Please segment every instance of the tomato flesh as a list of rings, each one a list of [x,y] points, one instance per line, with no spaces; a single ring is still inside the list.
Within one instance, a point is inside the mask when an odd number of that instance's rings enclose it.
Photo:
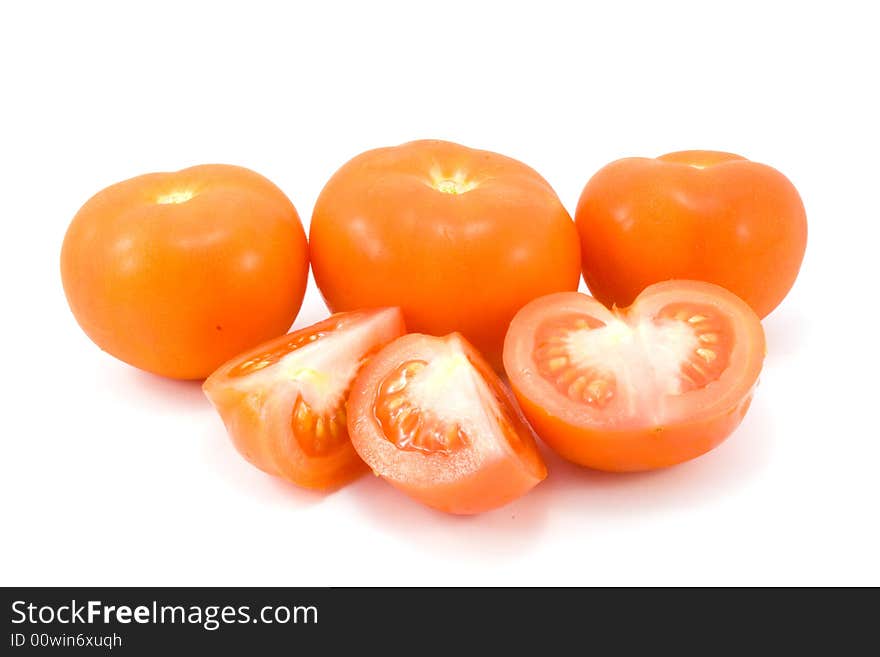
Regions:
[[[662,308],[655,316],[632,318],[621,312],[604,322],[588,314],[569,316],[544,322],[535,335],[534,359],[542,376],[553,383],[559,392],[575,402],[620,415],[651,412],[656,422],[663,422],[662,409],[657,407],[666,395],[675,395],[702,387],[715,380],[726,367],[732,339],[728,322],[709,306],[680,303]]]
[[[763,335],[758,318],[744,302],[716,285],[694,282],[668,282],[648,287],[629,309],[607,309],[592,298],[576,293],[554,294],[527,305],[512,322],[505,345],[505,367],[524,412],[541,437],[571,460],[601,470],[638,470],[674,464],[697,456],[721,441],[735,427],[748,405],[763,360]]]
[[[511,395],[479,353],[457,333],[443,338],[412,334],[394,341],[377,354],[357,377],[348,403],[349,431],[355,449],[374,472],[419,501],[450,513],[477,513],[501,506],[525,493],[546,476],[546,469],[535,446],[533,433],[516,407]]]
[[[291,426],[293,434],[303,451],[310,457],[316,457],[325,456],[347,442],[346,416],[343,398],[349,393],[347,388],[335,404],[323,413],[316,412],[302,397],[298,396],[293,409],[291,419]]]
[[[258,346],[259,353],[235,365],[227,374],[231,378],[248,375],[274,364],[292,352],[297,350],[324,337],[341,325],[338,319],[325,329],[316,327],[305,329],[289,335],[276,346],[264,351]]]
[[[377,396],[376,417],[385,436],[395,444],[399,449],[420,451],[429,454],[449,454],[467,445],[468,440],[458,421],[447,421],[435,417],[428,411],[423,413],[409,396],[407,387],[429,364],[421,359],[404,362],[382,382]]]
[[[234,445],[245,458],[262,470],[308,488],[324,489],[337,487],[351,480],[365,469],[350,443],[347,430],[346,401],[353,380],[366,361],[381,347],[406,331],[398,308],[365,312],[341,313],[315,325],[266,343],[224,365],[205,382],[204,390],[222,417]]]

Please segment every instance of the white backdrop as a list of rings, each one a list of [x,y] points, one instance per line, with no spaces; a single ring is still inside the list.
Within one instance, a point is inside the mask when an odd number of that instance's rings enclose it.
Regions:
[[[610,3],[538,2],[188,3],[4,2],[0,10],[0,184],[2,188],[2,332],[3,336],[0,583],[126,585],[557,584],[880,584],[878,381],[877,300],[880,178],[877,79],[880,50],[870,3]],[[61,240],[71,216],[91,194],[110,183],[142,173],[213,161],[245,165],[271,178],[290,196],[306,223],[319,190],[339,165],[364,149],[426,137],[447,139],[521,158],[549,179],[571,212],[589,175],[614,158],[692,148],[727,149],[780,168],[797,185],[807,206],[810,234],[804,267],[792,293],[765,322],[769,353],[754,404],[742,427],[719,450],[688,464],[658,473],[618,476],[582,471],[547,454],[551,476],[530,495],[499,511],[476,518],[447,517],[416,505],[371,475],[327,498],[295,489],[250,467],[233,451],[198,385],[165,381],[122,365],[92,346],[68,312],[57,271]],[[310,324],[327,313],[312,282],[296,326]]]

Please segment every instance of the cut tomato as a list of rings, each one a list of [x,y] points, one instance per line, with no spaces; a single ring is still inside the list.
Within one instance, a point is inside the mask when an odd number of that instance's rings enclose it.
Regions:
[[[308,488],[319,489],[334,488],[346,483],[366,470],[348,439],[345,402],[353,380],[367,359],[383,346],[405,332],[402,313],[396,308],[371,311],[340,313],[314,325],[268,342],[224,364],[205,381],[204,391],[218,411],[237,450],[251,463],[262,470]]]
[[[718,285],[691,281],[670,281],[648,286],[628,309],[609,309],[591,297],[578,293],[558,293],[528,303],[513,319],[504,345],[504,364],[513,389],[528,420],[542,439],[568,460],[593,468],[612,471],[636,471],[663,467],[689,460],[715,447],[735,429],[748,409],[763,361],[765,346],[761,322],[748,304]]]
[[[441,338],[417,334],[400,337],[378,353],[356,378],[348,403],[348,426],[353,446],[374,472],[418,501],[449,513],[472,514],[497,508],[526,493],[546,476],[546,468],[535,446],[534,435],[509,392],[482,356],[458,333]]]

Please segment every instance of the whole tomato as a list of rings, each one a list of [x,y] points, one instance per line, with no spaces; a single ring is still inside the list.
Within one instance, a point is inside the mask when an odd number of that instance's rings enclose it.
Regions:
[[[575,216],[581,242],[584,278],[593,296],[606,305],[629,306],[643,289],[653,283],[673,279],[696,279],[721,285],[747,301],[761,318],[767,315],[780,303],[793,285],[803,259],[807,237],[806,215],[800,196],[790,181],[779,171],[734,154],[714,151],[681,151],[655,158],[625,158],[608,164],[591,178],[580,197]]]
[[[65,236],[61,254],[62,281],[71,310],[86,334],[102,349],[135,367],[165,376],[182,379],[202,379],[235,354],[287,331],[299,311],[308,278],[308,245],[296,209],[280,189],[259,174],[240,167],[225,165],[202,165],[175,172],[147,174],[112,185],[93,196],[76,214]]]
[[[410,331],[442,336],[458,330],[496,366],[500,369],[503,338],[512,316],[528,301],[551,292],[577,289],[581,257],[574,224],[551,186],[535,171],[519,161],[497,154],[442,141],[426,140],[365,152],[343,165],[326,184],[315,205],[309,236],[314,277],[332,312],[387,306],[401,306]]]

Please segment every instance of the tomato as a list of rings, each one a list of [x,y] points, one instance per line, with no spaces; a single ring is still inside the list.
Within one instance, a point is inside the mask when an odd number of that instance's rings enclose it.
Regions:
[[[648,286],[628,309],[609,309],[591,297],[578,293],[557,293],[531,302],[518,313],[511,324],[504,346],[504,363],[514,391],[527,418],[541,438],[565,458],[582,465],[607,471],[638,471],[673,465],[697,457],[718,445],[738,426],[748,409],[763,361],[765,345],[760,319],[745,302],[723,288],[705,282],[671,281]]]
[[[340,313],[316,324],[265,343],[227,362],[204,382],[204,391],[218,411],[237,450],[251,463],[262,470],[307,488],[330,489],[345,484],[364,472],[365,468],[349,441],[346,420],[345,402],[354,377],[367,359],[384,345],[406,332],[400,309],[393,308],[364,312]]]
[[[499,507],[526,493],[546,476],[546,468],[535,446],[534,435],[518,409],[514,399],[482,356],[459,334],[437,337],[411,333],[389,344],[369,362],[355,380],[348,404],[348,426],[353,446],[377,476],[381,476],[414,499],[439,510],[459,514],[475,514]]]
[[[504,333],[515,312],[528,301],[551,292],[576,289],[580,278],[580,258],[577,232],[570,217],[549,184],[531,168],[506,156],[430,139],[366,152],[346,163],[327,183],[316,202],[310,228],[313,272],[318,286],[332,312],[379,306],[401,306],[410,330],[438,336],[458,330],[500,370]]]
[[[575,217],[581,240],[584,278],[592,294],[605,305],[628,306],[647,285],[669,279],[696,279],[722,285],[748,302],[759,316],[764,317],[780,303],[795,282],[805,251],[807,236],[805,209],[796,189],[780,171],[733,154],[710,151],[685,151],[668,154],[656,159],[628,158],[616,161],[601,169],[587,184],[579,200]]]
[[[72,312],[85,333],[104,351],[140,369],[179,379],[202,379],[231,356],[288,330],[300,308],[308,276],[308,245],[296,210],[280,189],[253,171],[230,165],[202,165],[171,173],[148,174],[117,183],[96,194],[77,212],[66,234],[61,253],[61,270],[64,289]]]

